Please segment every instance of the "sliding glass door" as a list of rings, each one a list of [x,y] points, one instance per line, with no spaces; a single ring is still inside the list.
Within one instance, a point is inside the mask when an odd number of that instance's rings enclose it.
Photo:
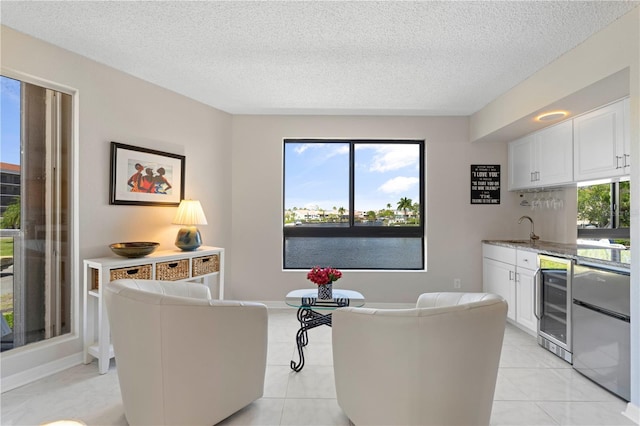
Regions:
[[[2,146],[1,231],[1,253],[2,259],[0,308],[2,312],[2,351],[62,335],[71,332],[71,231],[72,97],[65,93],[1,76],[2,98]]]

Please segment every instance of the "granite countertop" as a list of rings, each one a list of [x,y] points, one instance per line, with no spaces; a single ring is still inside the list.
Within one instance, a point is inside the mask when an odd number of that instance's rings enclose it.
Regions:
[[[579,264],[589,263],[626,269],[630,269],[631,256],[630,249],[614,248],[605,247],[594,245],[586,245],[555,243],[556,242],[537,241],[533,244],[528,240],[484,240],[483,243],[496,245],[535,252],[548,255],[572,259]]]

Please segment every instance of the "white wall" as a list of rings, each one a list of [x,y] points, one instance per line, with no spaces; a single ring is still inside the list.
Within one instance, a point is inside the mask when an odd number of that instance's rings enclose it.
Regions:
[[[171,207],[109,206],[109,145],[113,141],[186,155],[186,197],[201,200],[210,225],[200,227],[205,244],[225,247],[230,244],[230,197],[231,116],[217,110],[23,34],[1,27],[2,74],[16,76],[31,76],[75,89],[78,94],[79,132],[77,136],[79,159],[79,251],[75,267],[77,288],[81,287],[81,259],[111,254],[107,245],[112,242],[141,240],[161,242],[161,249],[171,249],[179,226],[170,224],[177,208]],[[83,349],[78,335],[57,344],[44,343],[33,344],[1,354],[3,391],[7,385],[6,378],[32,367],[50,364],[45,371],[64,366],[63,358],[72,362]]]
[[[234,298],[280,301],[289,290],[314,286],[305,277],[306,271],[282,271],[282,147],[284,138],[405,138],[426,140],[427,176],[427,272],[346,272],[336,285],[361,291],[370,302],[390,302],[413,303],[421,292],[444,290],[453,291],[453,278],[461,278],[463,290],[478,291],[482,289],[481,240],[499,238],[528,238],[529,227],[516,223],[522,212],[517,195],[506,191],[506,145],[502,143],[471,144],[468,137],[468,120],[464,117],[376,117],[284,116],[233,116],[232,239],[231,254],[228,266],[234,277],[228,290]],[[500,164],[502,168],[502,203],[498,206],[470,205],[470,164]]]

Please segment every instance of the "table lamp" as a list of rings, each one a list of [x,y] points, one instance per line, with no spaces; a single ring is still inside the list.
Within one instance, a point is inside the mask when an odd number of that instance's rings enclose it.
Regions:
[[[195,225],[206,225],[207,221],[199,200],[182,200],[174,217],[173,224],[184,225],[179,231],[176,238],[175,245],[183,251],[192,251],[198,248],[202,243],[201,234]]]

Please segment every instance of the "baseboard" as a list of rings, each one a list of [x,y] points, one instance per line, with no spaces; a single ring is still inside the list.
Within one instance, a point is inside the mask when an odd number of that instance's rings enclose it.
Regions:
[[[536,331],[533,331],[519,324],[514,320],[507,318],[507,322],[517,328],[533,337],[537,337],[538,335]]]
[[[83,363],[83,358],[82,353],[77,353],[33,368],[13,375],[2,378],[1,392],[6,392],[24,385],[67,369]]]
[[[637,406],[630,402],[627,405],[626,410],[621,413],[626,417],[630,419],[637,424],[640,425],[640,407]]]

